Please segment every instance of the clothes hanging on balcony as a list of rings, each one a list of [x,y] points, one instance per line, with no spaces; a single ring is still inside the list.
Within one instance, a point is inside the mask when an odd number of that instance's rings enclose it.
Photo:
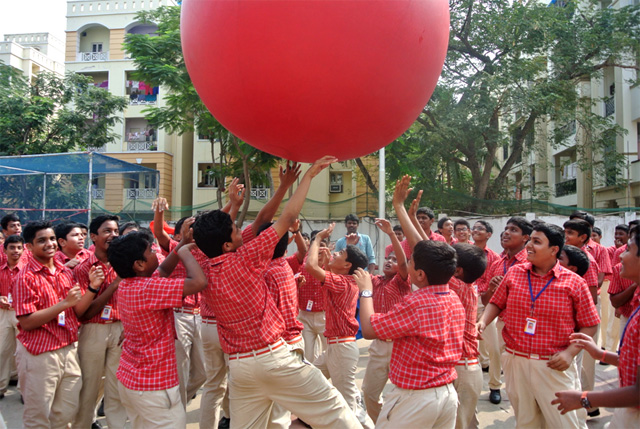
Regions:
[[[106,80],[104,81],[98,85],[96,86],[103,88],[108,88],[108,82],[110,81]]]

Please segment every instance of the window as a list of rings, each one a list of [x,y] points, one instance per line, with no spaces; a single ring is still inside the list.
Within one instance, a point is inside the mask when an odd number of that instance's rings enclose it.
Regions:
[[[218,188],[218,182],[216,172],[214,169],[217,165],[204,163],[198,163],[198,182],[197,187],[209,187]]]
[[[93,43],[92,46],[92,52],[96,53],[97,52],[103,52],[103,44],[101,43]]]

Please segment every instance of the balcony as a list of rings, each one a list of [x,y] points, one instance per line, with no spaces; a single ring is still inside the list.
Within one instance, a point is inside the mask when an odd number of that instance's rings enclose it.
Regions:
[[[613,95],[604,101],[605,113],[605,117],[612,116],[615,112],[615,98]]]
[[[107,148],[105,143],[105,145],[98,147],[93,146],[89,146],[87,147],[87,151],[92,152],[105,153]]]
[[[577,193],[577,179],[571,179],[556,184],[555,189],[556,197],[560,197],[575,194]]]
[[[77,61],[86,62],[109,61],[109,54],[108,50],[103,52],[79,52],[77,56]]]
[[[104,200],[105,196],[105,189],[95,188],[91,190],[92,194],[92,199],[95,200]]]
[[[129,105],[153,105],[157,103],[157,94],[150,95],[140,94],[129,94]]]
[[[260,200],[268,200],[270,192],[269,188],[251,188],[251,190],[250,195],[251,199]]]
[[[125,200],[136,200],[143,199],[152,200],[156,198],[156,188],[125,188]]]
[[[127,140],[127,151],[138,152],[142,152],[157,151],[157,141],[153,140],[154,141],[149,141]]]

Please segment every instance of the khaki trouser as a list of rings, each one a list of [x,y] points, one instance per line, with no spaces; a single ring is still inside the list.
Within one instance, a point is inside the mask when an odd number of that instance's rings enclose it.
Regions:
[[[501,372],[501,352],[500,333],[497,328],[498,318],[496,318],[486,327],[482,334],[483,339],[479,341],[479,350],[480,354],[479,359],[483,368],[489,365],[489,382],[488,384],[490,389],[498,390],[502,387]],[[477,317],[478,322],[485,308],[479,303]]]
[[[456,429],[475,429],[479,427],[479,423],[476,412],[476,406],[482,390],[483,380],[481,366],[478,364],[459,364],[455,366],[457,378],[453,383],[457,393],[459,400],[455,425]]]
[[[363,395],[366,408],[368,414],[375,424],[383,404],[382,397],[382,393],[388,380],[390,362],[393,346],[393,342],[378,339],[374,339],[369,348],[369,359],[362,384]]]
[[[608,292],[610,281],[605,278],[600,293],[601,314],[600,335],[600,342],[602,346],[609,351],[613,352],[617,352],[617,349],[621,331],[620,323],[620,319],[615,316],[615,310],[610,302],[610,296]]]
[[[16,337],[18,333],[17,324],[17,319],[13,310],[6,310],[0,309],[0,395],[6,392],[10,380],[17,372],[15,361],[16,341]]]
[[[586,410],[582,409],[569,412],[564,415],[560,414],[556,406],[550,404],[555,398],[555,392],[566,390],[574,390],[578,380],[577,368],[574,361],[566,371],[557,371],[547,367],[548,360],[538,360],[517,356],[504,352],[502,356],[502,363],[505,379],[505,387],[514,410],[517,428],[586,428]]]
[[[625,407],[627,408],[616,408],[614,411],[613,416],[607,429],[622,429],[637,428],[639,424],[640,420],[640,410],[637,408]]]
[[[219,339],[217,325],[214,323],[203,323],[201,327],[202,342],[205,361],[206,380],[203,386],[203,390],[201,400],[200,429],[217,429],[219,420],[219,414],[222,412],[226,417],[230,416],[229,412],[229,408],[227,382],[227,374],[228,370],[224,352],[222,350]]]
[[[322,354],[327,347],[326,338],[324,337],[325,323],[325,312],[310,312],[301,310],[298,316],[298,320],[303,324],[304,328],[302,332],[305,348],[305,357],[308,361],[313,362]]]
[[[90,427],[96,417],[95,412],[99,399],[100,389],[103,383],[102,379],[104,375],[104,410],[108,426],[117,428],[124,427],[127,417],[127,413],[121,401],[118,390],[118,382],[116,376],[122,350],[118,343],[123,330],[122,323],[118,321],[113,323],[106,324],[92,323],[85,324],[80,327],[78,345],[78,353],[80,365],[82,372],[82,387],[78,412],[75,418],[73,427],[81,429]]]
[[[120,383],[118,385],[119,393],[126,410],[128,416],[131,421],[133,429],[142,428],[170,428],[177,429],[186,428],[186,413],[181,401],[178,385],[167,390],[153,391],[138,391],[130,390]]]
[[[423,428],[454,429],[456,417],[456,410],[458,406],[458,396],[452,383],[446,385],[424,390],[413,390],[401,389],[394,385],[385,396],[385,401],[376,425],[376,429]]]
[[[286,429],[290,427],[291,423],[291,412],[277,403],[273,403],[269,420],[268,428],[272,429],[277,428],[281,428]],[[289,351],[293,353],[295,357],[299,359],[304,363],[304,340],[301,340],[293,344],[288,344]]]
[[[206,376],[203,347],[201,333],[201,319],[199,315],[176,312],[174,314],[176,334],[177,338],[175,342],[177,366],[181,399],[185,409],[189,400],[194,396],[206,380]]]
[[[239,359],[229,359],[229,384],[230,390],[231,424],[233,428],[265,428],[268,424],[272,406],[272,402],[276,402],[299,417],[314,428],[361,428],[359,422],[338,391],[331,386],[319,370],[312,365],[303,362],[296,353],[292,353],[287,347],[281,346],[265,353]],[[233,354],[227,358],[234,358]]]
[[[78,360],[77,342],[60,349],[35,355],[30,354],[19,341],[16,350],[16,357],[22,395],[24,403],[23,414],[23,428],[66,428],[76,414],[80,392],[82,385],[81,372]]]
[[[585,390],[590,391],[594,389],[595,383],[595,369],[596,362],[594,358],[588,353],[581,351],[580,355],[582,356],[581,365],[576,365],[580,371],[581,390]],[[598,325],[597,330],[593,338],[597,345],[599,340],[600,332],[600,325]],[[596,307],[600,315],[600,302]]]

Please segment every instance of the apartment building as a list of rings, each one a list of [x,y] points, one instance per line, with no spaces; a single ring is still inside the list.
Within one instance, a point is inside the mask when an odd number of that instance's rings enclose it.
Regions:
[[[5,34],[0,44],[0,62],[14,67],[22,71],[25,77],[30,80],[37,74],[41,72],[46,72],[53,73],[59,76],[63,76],[65,71],[64,62],[64,41],[61,40],[49,33],[22,33],[20,34]]]

